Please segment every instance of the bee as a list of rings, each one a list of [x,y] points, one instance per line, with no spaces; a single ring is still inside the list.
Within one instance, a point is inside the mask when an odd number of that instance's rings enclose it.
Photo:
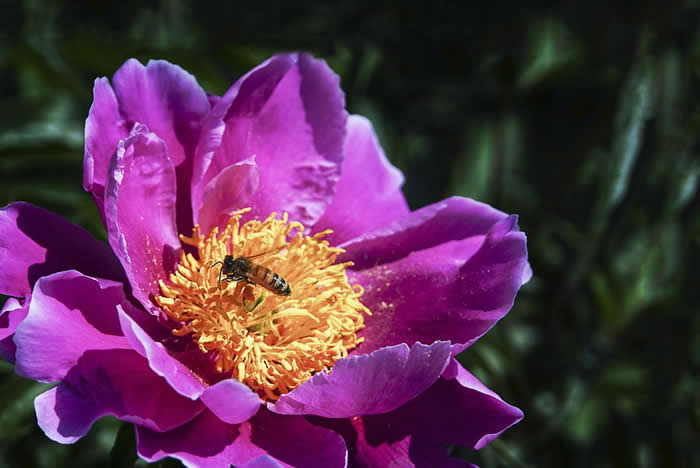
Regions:
[[[257,284],[275,294],[282,296],[290,296],[292,292],[290,286],[285,279],[265,266],[255,263],[251,259],[274,252],[275,250],[260,254],[249,257],[241,256],[235,258],[231,255],[226,255],[223,260],[212,264],[210,268],[218,264],[222,265],[219,272],[219,284],[223,281],[229,282],[240,281],[242,280],[249,284]],[[276,250],[281,250],[282,247]]]

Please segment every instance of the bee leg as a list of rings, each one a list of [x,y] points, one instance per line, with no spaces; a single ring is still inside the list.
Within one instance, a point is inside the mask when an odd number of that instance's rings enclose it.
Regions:
[[[254,291],[253,287],[248,284],[243,288],[242,295],[244,304],[246,304],[249,302],[254,302],[256,298],[255,299]]]

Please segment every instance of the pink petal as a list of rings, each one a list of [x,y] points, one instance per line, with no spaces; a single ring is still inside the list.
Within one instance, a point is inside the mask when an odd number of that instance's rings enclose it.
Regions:
[[[121,283],[85,276],[75,271],[65,271],[41,278],[36,284],[27,316],[20,324],[16,331],[14,340],[17,346],[16,359],[16,373],[43,382],[54,382],[64,379],[87,350],[106,350],[131,349],[121,333],[116,315],[116,305],[126,300]]]
[[[175,224],[175,172],[163,141],[143,126],[137,124],[129,138],[121,142],[110,167],[105,206],[110,245],[121,262],[131,285],[133,294],[147,310],[158,313],[149,296],[159,293],[158,280],[167,278],[179,260],[180,244]]]
[[[223,421],[234,424],[244,422],[254,416],[261,405],[261,400],[250,388],[234,379],[225,379],[211,386],[205,382],[187,366],[169,354],[167,349],[160,343],[152,339],[132,317],[133,314],[127,314],[122,307],[118,305],[121,328],[130,344],[137,352],[146,358],[152,371],[166,380],[176,392],[192,400],[199,399]]]
[[[335,197],[319,221],[314,225],[313,232],[318,232],[331,227],[334,232],[326,238],[332,245],[336,245],[382,226],[410,212],[401,190],[404,179],[402,173],[389,162],[381,147],[370,122],[365,117],[350,115],[347,124],[347,133],[344,146],[345,159],[343,163],[341,176],[336,186]]]
[[[83,188],[92,194],[100,212],[104,216],[104,194],[107,177],[109,162],[117,147],[118,142],[127,137],[131,126],[128,121],[124,119],[119,110],[119,104],[112,88],[106,78],[100,78],[95,80],[93,91],[93,101],[85,125],[85,146],[83,172]]]
[[[146,360],[133,350],[121,332],[116,313],[116,306],[127,302],[121,284],[107,280],[91,278],[74,271],[65,271],[40,279],[34,289],[28,315],[20,324],[15,334],[17,349],[16,372],[21,375],[44,382],[62,381],[58,386],[38,397],[35,402],[39,424],[50,438],[63,443],[71,443],[84,435],[97,418],[109,414],[159,430],[168,430],[187,422],[202,410],[202,404],[182,397],[173,390],[166,381],[151,371]]]
[[[320,217],[330,202],[339,176],[347,115],[344,109],[344,96],[339,87],[339,79],[324,62],[315,60],[305,53],[275,56],[240,79],[218,103],[205,123],[195,165],[195,180],[193,206],[197,209],[201,206],[203,193],[208,183],[226,167],[255,155],[260,175],[259,187],[251,202],[254,216],[265,218],[272,212],[288,211],[291,218],[310,226]]]
[[[157,431],[166,431],[176,428],[189,421],[202,411],[201,403],[189,400],[174,392],[164,380],[151,372],[145,359],[132,350],[93,350],[85,352],[59,385],[38,396],[35,401],[38,424],[49,438],[61,443],[73,443],[87,433],[94,421],[105,415],[113,415],[121,420],[141,425]]]
[[[378,350],[369,355],[354,356],[336,361],[331,373],[322,372],[315,375],[296,389],[280,398],[276,403],[268,405],[272,411],[282,414],[314,415],[332,418],[345,418],[368,414],[377,414],[392,411],[422,393],[434,383],[442,373],[449,361],[451,348],[449,343],[438,342],[431,345],[415,344],[410,348],[405,344],[398,345]]]
[[[95,240],[86,230],[69,222],[58,215],[24,202],[14,202],[0,210],[0,294],[19,297],[25,297],[29,295],[37,279],[55,272],[73,269],[80,271],[88,275],[111,279],[120,280],[124,278],[123,270],[114,254],[106,243]]]
[[[395,411],[379,415],[370,415],[350,420],[328,420],[314,419],[315,424],[331,428],[342,434],[346,441],[352,466],[381,466],[391,459],[400,466],[471,466],[465,462],[447,457],[446,446],[451,444],[479,449],[498,436],[509,427],[522,419],[523,413],[518,409],[504,402],[493,392],[483,385],[453,360],[446,374],[451,378],[441,378],[427,391]]]
[[[461,199],[451,199],[441,206],[431,206],[413,213],[402,221],[404,229],[377,231],[379,235],[368,234],[362,242],[351,241],[348,253],[356,263],[349,275],[352,281],[360,284],[366,289],[361,301],[374,313],[366,321],[366,328],[358,333],[366,339],[353,353],[366,353],[382,347],[402,343],[449,341],[460,351],[480,337],[508,312],[522,281],[527,259],[525,235],[517,230],[515,217],[498,216],[489,226],[484,217],[472,219],[473,208],[486,214],[492,214],[485,206]],[[452,225],[455,230],[442,230],[444,224]],[[378,264],[371,265],[374,258]]]
[[[251,199],[258,189],[259,181],[259,172],[253,156],[251,158],[229,166],[224,169],[207,184],[202,199],[202,205],[195,217],[195,223],[200,226],[201,232],[208,233],[213,226],[223,227],[234,212],[242,207],[251,205]]]
[[[238,425],[230,425],[223,422],[209,412],[204,412],[194,420],[187,424],[170,432],[160,433],[137,426],[137,449],[140,456],[150,463],[169,456],[179,459],[188,466],[196,466],[202,468],[230,466],[244,466],[255,461],[251,466],[276,466],[274,465],[256,465],[255,463],[269,462],[271,458],[284,467],[302,468],[307,467],[346,467],[347,453],[342,437],[333,431],[312,425],[301,416],[280,416],[263,409],[251,421]]]
[[[13,364],[15,363],[16,346],[13,340],[15,332],[19,324],[26,318],[29,308],[29,299],[22,302],[15,298],[10,297],[7,300],[0,311],[0,359],[3,359]]]
[[[131,122],[144,124],[164,142],[167,148],[167,154],[176,170],[177,178],[177,221],[179,232],[190,233],[192,224],[192,214],[190,193],[192,176],[192,162],[196,145],[199,139],[202,120],[210,109],[208,98],[193,76],[176,65],[160,60],[151,60],[145,67],[134,58],[126,62],[113,76],[114,91],[118,101],[121,114]]]

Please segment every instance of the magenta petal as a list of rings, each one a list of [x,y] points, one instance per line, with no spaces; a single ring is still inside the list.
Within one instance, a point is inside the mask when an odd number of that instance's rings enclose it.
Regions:
[[[87,350],[58,386],[39,396],[35,401],[38,423],[48,437],[62,443],[71,443],[85,435],[94,421],[103,415],[112,415],[122,420],[160,431],[168,431],[193,419],[202,409],[201,403],[191,401],[174,392],[166,382],[151,371],[145,359],[133,350]]]
[[[18,326],[28,314],[29,306],[29,299],[25,300],[24,303],[15,298],[8,298],[0,311],[0,358],[14,364],[15,360],[16,346],[13,340],[15,332]]]
[[[0,210],[0,285],[0,294],[19,297],[25,297],[29,295],[36,279],[60,271],[74,269],[89,275],[118,280],[124,279],[124,274],[118,261],[107,244],[96,240],[84,229],[71,223],[59,216],[43,209],[23,202],[16,202],[8,205]]]
[[[284,466],[277,461],[272,457],[268,455],[262,455],[253,459],[240,467],[243,468],[284,468]]]
[[[119,106],[113,90],[106,78],[100,78],[95,81],[93,91],[93,102],[85,126],[85,142],[83,182],[84,189],[92,194],[101,214],[104,215],[104,194],[109,164],[112,156],[116,150],[118,142],[128,136],[130,124],[123,119],[119,111]]]
[[[490,329],[511,307],[516,293],[522,282],[527,263],[526,243],[524,234],[517,230],[516,217],[502,217],[486,228],[488,233],[478,230],[468,231],[467,227],[460,228],[466,238],[454,240],[447,236],[442,243],[439,238],[429,241],[418,235],[434,223],[437,216],[385,238],[387,251],[374,251],[382,264],[350,273],[351,280],[360,284],[366,289],[362,300],[374,313],[366,319],[366,327],[358,334],[367,340],[355,351],[361,354],[396,343],[431,342],[442,339],[459,345],[455,350],[462,350]],[[368,262],[360,251],[353,251],[352,259],[363,265]],[[404,254],[407,248],[404,243],[430,247]],[[382,249],[372,240],[367,240],[367,245],[358,249]],[[417,235],[413,242],[403,236],[411,230]],[[468,223],[470,219],[466,217],[461,222]],[[441,227],[435,226],[438,235]]]
[[[17,329],[14,339],[17,346],[16,359],[16,373],[43,382],[54,382],[63,379],[87,350],[104,350],[129,349],[129,344],[121,334],[116,317],[116,305],[125,300],[122,285],[113,281],[91,278],[74,271],[65,271],[41,278],[34,288],[28,314]]]
[[[57,442],[67,444],[74,443],[87,433],[92,425],[101,416],[94,411],[86,411],[84,405],[80,405],[81,395],[75,393],[68,387],[59,385],[37,396],[34,401],[38,425],[47,436]]]
[[[138,122],[147,126],[165,142],[173,165],[178,166],[192,153],[199,137],[200,122],[210,109],[207,96],[197,82],[195,77],[178,66],[162,60],[150,60],[145,67],[138,60],[130,59],[113,76],[114,91],[118,99],[120,112],[131,122]]]
[[[181,232],[190,232],[192,220],[192,212],[190,202],[190,190],[192,174],[192,161],[200,133],[201,122],[210,109],[208,98],[193,76],[176,65],[160,60],[151,60],[145,67],[135,59],[130,59],[114,74],[113,83],[121,114],[132,123],[138,122],[145,125],[163,141],[167,147],[167,154],[177,171],[177,222]]]
[[[227,166],[244,160],[254,155],[260,171],[260,185],[251,203],[254,211],[251,215],[265,218],[272,212],[288,211],[291,218],[310,226],[321,216],[330,202],[339,176],[347,115],[344,109],[344,96],[339,87],[339,79],[323,61],[315,60],[306,54],[292,54],[274,57],[239,80],[219,102],[205,124],[194,172],[202,176],[196,180],[194,199],[195,209],[206,184]]]
[[[418,444],[411,440],[413,435],[409,432],[397,434],[393,431],[392,435],[398,435],[399,439],[374,436],[369,440],[365,431],[366,418],[357,418],[340,420],[320,419],[312,419],[315,424],[332,429],[343,435],[349,450],[349,466],[356,468],[387,467],[426,468],[430,467],[451,468],[478,468],[463,460],[448,456],[444,446],[440,443],[424,444]],[[431,416],[427,415],[425,423],[429,424]]]
[[[460,395],[461,400],[466,401],[465,395],[469,394],[475,400],[479,400],[484,402],[483,408],[479,408],[475,402],[463,407],[473,408],[483,414],[485,419],[489,421],[488,428],[484,425],[483,433],[477,433],[478,439],[471,445],[471,441],[477,437],[467,435],[466,431],[460,434],[458,427],[452,435],[451,443],[470,445],[476,449],[480,449],[499,436],[509,427],[520,421],[524,416],[521,410],[504,402],[498,395],[482,383],[462,366],[457,360],[453,358],[442,379],[448,381],[452,380],[462,387],[457,387],[454,383],[446,385],[449,389],[444,391],[446,393],[450,392]],[[451,433],[449,427],[443,431],[447,434]],[[457,426],[458,422],[453,422],[453,426]],[[435,399],[440,398],[436,395]]]
[[[121,330],[132,348],[147,359],[153,372],[162,377],[180,394],[193,400],[198,398],[208,386],[185,365],[170,355],[164,345],[152,339],[134,319],[131,314],[126,313],[123,306],[117,306]]]
[[[202,404],[182,397],[173,390],[166,381],[151,371],[146,360],[133,350],[121,332],[116,313],[117,305],[126,302],[121,284],[107,280],[91,278],[74,271],[65,271],[40,279],[34,288],[28,315],[20,324],[15,334],[17,349],[16,370],[18,374],[45,382],[62,381],[57,387],[37,400],[37,414],[40,425],[52,439],[62,442],[71,442],[85,434],[94,420],[105,414],[114,415],[124,420],[146,425],[157,430],[168,430],[189,420],[202,410]]]
[[[454,240],[460,240],[479,235],[485,235],[495,223],[507,217],[507,215],[485,204],[471,199],[459,197],[452,197],[439,202],[419,209],[378,229],[339,245],[347,251],[338,261],[351,260],[355,262],[353,270],[360,270],[381,264],[391,262],[406,256],[412,252],[425,249]]]
[[[495,438],[508,428],[522,419],[523,415],[522,411],[502,401],[496,394],[489,390],[457,363],[459,371],[455,379],[441,379],[428,391],[393,413],[363,418],[366,437],[369,441],[382,439],[391,440],[402,438],[404,434],[411,434],[413,444],[455,444],[479,449]]]
[[[373,230],[409,213],[408,207],[401,190],[404,179],[402,173],[389,162],[381,147],[370,122],[364,117],[351,115],[347,122],[347,132],[344,148],[345,159],[343,163],[341,176],[336,186],[335,197],[321,218],[314,227],[313,232],[318,232],[331,227],[334,232],[326,238],[333,246],[349,240],[363,233]]]
[[[203,195],[201,208],[195,214],[195,224],[199,225],[202,233],[208,233],[213,226],[223,227],[234,212],[239,209],[251,205],[250,200],[258,189],[259,179],[258,169],[253,156],[251,158],[229,166],[224,169],[208,183]]]
[[[168,156],[165,143],[143,126],[136,125],[131,136],[120,143],[110,168],[106,197],[106,218],[110,244],[123,266],[132,288],[133,294],[147,310],[156,313],[148,295],[159,293],[158,280],[167,278],[179,260],[180,244],[175,224],[175,171]]]
[[[285,467],[346,467],[347,452],[343,438],[333,431],[313,425],[301,417],[275,415],[263,408],[251,421],[238,425],[230,425],[223,422],[211,413],[206,411],[189,423],[168,433],[159,433],[137,426],[137,449],[140,456],[150,462],[156,461],[168,456],[179,459],[188,466],[205,467],[244,466],[251,462],[270,461],[265,454]],[[275,466],[275,465],[254,465],[250,466]]]
[[[249,387],[235,379],[231,378],[219,382],[205,390],[201,396],[201,399],[207,407],[223,421],[230,424],[238,424],[247,421],[257,413],[261,405],[261,401],[257,394],[252,391]]]
[[[196,152],[193,167],[192,205],[195,213],[201,208],[203,193],[209,182],[228,166],[253,156],[252,154],[241,156],[229,151],[222,145],[227,128],[225,119],[233,102],[237,100],[253,103],[260,102],[264,103],[281,79],[287,72],[294,62],[292,56],[276,56],[260,64],[238,80],[227,92],[223,97],[217,99],[210,112],[204,120],[199,143]],[[225,144],[231,144],[232,140],[226,137]],[[262,105],[257,103],[258,109]],[[233,130],[228,128],[229,133]]]
[[[222,420],[232,424],[236,424],[246,421],[255,415],[261,405],[261,400],[250,388],[234,379],[227,379],[210,386],[204,382],[186,366],[168,353],[167,349],[160,343],[153,340],[122,307],[118,306],[121,328],[130,344],[136,351],[147,359],[153,372],[162,377],[180,394],[192,400],[199,399]]]
[[[464,462],[448,458],[445,446],[450,444],[479,449],[523,418],[523,413],[518,409],[504,402],[459,365],[456,361],[452,361],[446,373],[455,378],[441,378],[427,391],[395,411],[379,415],[370,415],[348,421],[337,421],[320,420],[315,422],[325,427],[332,427],[343,435],[348,445],[351,462],[357,466],[381,466],[388,459],[402,460],[399,466],[470,466]]]
[[[355,356],[338,360],[335,364],[331,373],[324,372],[318,373],[290,393],[281,396],[275,404],[270,404],[269,408],[276,413],[285,414],[313,415],[331,418],[347,418],[367,414],[377,414],[392,411],[423,392],[437,380],[449,362],[451,348],[448,342],[436,342],[431,345],[415,344],[410,348],[405,344],[398,345],[378,350],[368,355]]]

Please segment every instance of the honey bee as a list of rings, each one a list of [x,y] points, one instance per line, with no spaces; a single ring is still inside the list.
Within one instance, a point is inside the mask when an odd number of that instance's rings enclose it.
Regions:
[[[241,256],[235,258],[231,255],[226,255],[223,260],[212,264],[210,268],[218,264],[222,264],[219,274],[219,284],[222,281],[233,282],[242,280],[249,284],[257,284],[269,291],[281,296],[290,296],[292,292],[290,286],[285,279],[265,266],[255,263],[251,259],[274,252],[274,251],[264,253],[249,257]],[[284,247],[280,247],[277,251]]]

